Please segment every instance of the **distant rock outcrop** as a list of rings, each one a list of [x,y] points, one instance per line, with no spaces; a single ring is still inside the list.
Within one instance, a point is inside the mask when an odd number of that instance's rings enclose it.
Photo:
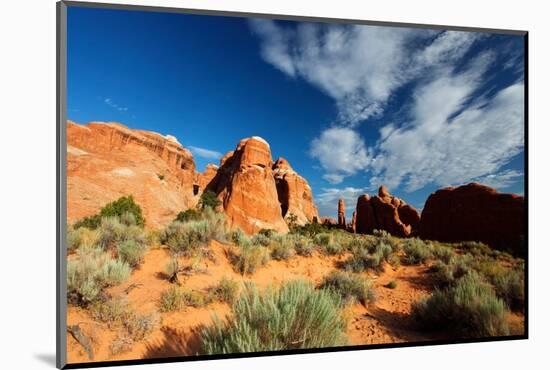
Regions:
[[[130,129],[122,124],[114,123],[93,122],[83,125],[67,121],[67,181],[68,221],[72,222],[95,213],[105,205],[121,196],[132,195],[136,201],[143,209],[148,226],[160,227],[171,221],[178,212],[196,205],[198,198],[194,191],[195,163],[190,151],[182,147],[174,137],[161,135],[154,132]]]
[[[272,167],[277,189],[278,197],[281,207],[282,217],[293,214],[297,217],[297,223],[302,225],[313,221],[318,215],[318,211],[313,199],[312,190],[307,181],[294,170],[286,159],[282,158],[278,158]]]
[[[420,237],[424,239],[437,240],[447,242],[470,241],[480,241],[499,249],[509,250],[522,255],[525,251],[524,239],[525,231],[525,214],[524,197],[512,194],[498,193],[495,189],[476,183],[472,183],[457,187],[450,187],[438,190],[430,195],[423,210],[420,225]]]
[[[247,233],[254,233],[262,229],[273,229],[279,232],[288,232],[288,226],[283,218],[282,211],[277,192],[276,184],[272,168],[273,164],[269,145],[264,139],[257,137],[252,137],[241,140],[234,152],[230,152],[222,158],[220,167],[215,176],[208,185],[207,189],[214,191],[222,201],[229,225],[233,227],[239,227]]]
[[[344,199],[340,198],[338,201],[338,219],[337,217],[338,226],[343,229],[346,229],[345,209],[345,203]]]
[[[384,230],[395,236],[406,237],[416,231],[420,221],[420,216],[418,212],[415,208],[407,204],[402,200],[391,195],[385,186],[381,186],[377,196],[370,197],[366,194],[362,195],[358,198],[356,209],[356,214],[355,229],[357,233],[366,234],[371,234],[375,229]]]

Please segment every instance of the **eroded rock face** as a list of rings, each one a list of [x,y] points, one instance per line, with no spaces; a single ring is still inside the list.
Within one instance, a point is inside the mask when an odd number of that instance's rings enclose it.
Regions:
[[[343,229],[347,228],[346,227],[345,210],[345,203],[344,199],[340,198],[338,201],[338,217],[337,222],[338,220],[338,226]]]
[[[525,233],[525,214],[524,197],[512,194],[500,193],[494,189],[477,183],[472,183],[457,187],[450,187],[438,190],[430,195],[423,210],[420,225],[420,237],[424,239],[437,240],[447,242],[470,241],[481,241],[495,248],[509,250],[521,254],[525,253],[524,237]]]
[[[131,129],[118,123],[109,123],[93,122],[83,125],[67,121],[67,180],[68,222],[72,223],[81,218],[96,213],[106,204],[122,196],[131,195],[142,208],[148,227],[163,227],[173,219],[178,212],[196,205],[198,198],[194,193],[195,162],[190,151],[182,147],[174,137],[161,135],[153,132]]]
[[[375,230],[384,230],[395,236],[404,237],[410,236],[417,230],[420,220],[420,216],[417,210],[400,199],[391,195],[385,186],[380,186],[378,195],[371,198],[366,194],[359,197],[357,202],[355,228],[357,233],[366,234],[370,234]]]
[[[241,140],[234,152],[226,154],[222,159],[220,167],[216,175],[210,182],[207,188],[215,192],[222,201],[224,210],[230,227],[238,227],[250,234],[255,233],[262,229],[273,229],[279,232],[288,232],[288,227],[283,218],[272,168],[273,164],[269,144],[257,136]]]
[[[308,223],[313,222],[314,218],[318,218],[318,210],[314,202],[312,190],[307,181],[294,170],[286,159],[282,158],[278,158],[273,165],[273,175],[275,179],[278,194],[278,198],[281,205],[281,210],[283,217],[292,214],[296,215],[298,220],[297,223],[302,225]]]

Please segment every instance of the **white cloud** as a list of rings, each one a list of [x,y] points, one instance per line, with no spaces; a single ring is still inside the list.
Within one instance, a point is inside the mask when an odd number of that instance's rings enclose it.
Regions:
[[[115,103],[111,98],[106,98],[102,101],[110,107],[120,112],[123,112],[128,111],[128,108]]]
[[[322,132],[320,136],[312,141],[310,149],[310,155],[314,158],[318,159],[322,167],[326,172],[323,177],[329,182],[333,184],[341,183],[346,176],[355,175],[358,171],[366,169],[369,165],[371,160],[371,156],[368,152],[364,142],[358,133],[350,128],[338,127],[333,127]]]
[[[321,217],[336,217],[338,201],[340,198],[344,199],[346,207],[346,217],[350,218],[356,207],[357,199],[360,195],[367,193],[373,189],[364,188],[347,187],[343,188],[323,188],[321,193],[314,195],[319,209],[319,213]]]
[[[505,189],[517,182],[522,180],[524,175],[523,172],[515,170],[508,169],[499,172],[486,175],[479,178],[475,179],[475,181],[479,182],[491,187],[501,190]]]
[[[194,146],[189,146],[189,148],[193,154],[199,157],[200,157],[208,159],[215,159],[219,160],[223,155],[222,153],[215,151],[207,149]]]
[[[463,107],[464,102],[479,85],[479,81],[471,76],[471,70],[454,76],[446,75],[421,88],[415,98],[415,120],[411,126],[394,130],[384,139],[379,142],[376,149],[377,154],[373,162],[372,170],[375,175],[371,180],[372,185],[384,183],[391,189],[404,184],[407,191],[417,190],[431,183],[442,186],[452,185],[472,181],[476,179],[487,179],[486,175],[495,173],[513,157],[522,151],[524,143],[523,98],[523,83],[518,83],[501,90],[491,99],[484,99]],[[515,178],[509,174],[508,182]]]
[[[310,23],[304,23],[295,28],[283,28],[274,21],[257,19],[250,22],[251,27],[261,38],[261,54],[264,60],[291,77],[301,77],[320,89],[335,100],[339,112],[338,116],[340,124],[355,125],[371,117],[381,114],[392,93],[398,88],[415,77],[426,68],[448,62],[463,56],[480,34],[454,31],[440,32],[425,30],[373,26],[325,25]],[[418,49],[411,46],[416,42],[433,40],[427,47]]]

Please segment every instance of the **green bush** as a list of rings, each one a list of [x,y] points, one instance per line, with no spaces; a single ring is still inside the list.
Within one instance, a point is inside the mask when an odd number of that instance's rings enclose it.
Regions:
[[[397,282],[394,280],[392,280],[386,284],[385,287],[389,288],[390,289],[395,289],[397,286]]]
[[[250,240],[253,245],[263,246],[266,247],[270,245],[271,243],[271,238],[263,234],[256,234]]]
[[[425,328],[431,330],[444,330],[448,333],[461,337],[482,337],[508,335],[509,330],[506,318],[507,311],[504,302],[496,296],[492,287],[481,280],[478,274],[473,273],[465,276],[458,280],[456,284],[443,290],[437,290],[428,298],[413,305],[413,317]]]
[[[184,223],[184,222],[193,221],[199,220],[201,217],[201,212],[197,210],[193,209],[188,209],[186,210],[178,213],[174,221],[178,221]]]
[[[67,232],[67,247],[69,251],[75,251],[81,248],[91,248],[95,246],[97,242],[98,236],[98,232],[95,230],[89,229],[85,227],[81,227],[79,228],[69,228]]]
[[[440,260],[436,261],[430,268],[430,272],[432,272],[437,283],[441,287],[445,287],[452,284],[457,280],[470,273],[471,269],[468,264],[466,259],[459,257],[455,257],[450,260],[448,264]]]
[[[219,284],[211,288],[211,294],[218,300],[230,304],[234,303],[236,299],[238,294],[239,286],[237,282],[233,280],[224,277],[220,280]]]
[[[291,234],[301,235],[313,238],[317,235],[322,233],[326,233],[331,232],[329,228],[323,225],[315,222],[300,226],[302,225],[295,225],[290,231]]]
[[[451,261],[454,255],[453,249],[447,246],[444,246],[440,245],[433,248],[433,257],[445,263],[445,264],[449,264]]]
[[[204,210],[204,209],[209,208],[213,210],[214,210],[223,203],[218,199],[216,194],[212,191],[210,190],[206,190],[201,196],[199,202],[199,207]]]
[[[203,352],[207,354],[226,353],[234,353],[287,350],[291,349],[332,347],[346,344],[347,340],[345,335],[346,323],[340,312],[341,303],[337,295],[327,290],[315,290],[311,284],[300,280],[287,283],[278,289],[269,288],[261,294],[253,285],[247,285],[246,290],[235,303],[232,308],[233,313],[227,322],[217,319],[213,325],[204,329],[202,333]]]
[[[276,241],[272,244],[271,251],[271,257],[276,260],[286,260],[290,258],[294,255],[294,251],[293,246],[294,248],[293,240],[287,237],[284,237],[280,240]]]
[[[425,263],[428,259],[432,257],[432,248],[420,239],[416,238],[406,239],[403,249],[405,253],[405,261],[407,264],[414,265]]]
[[[145,339],[154,329],[160,322],[160,316],[155,312],[147,314],[142,314],[132,311],[125,317],[123,324],[134,341],[139,341]]]
[[[332,241],[332,235],[329,233],[321,233],[323,234],[319,234],[314,237],[314,241],[317,245],[322,246],[328,246]]]
[[[275,234],[276,236],[276,231],[272,229],[267,229],[263,228],[257,233],[264,236],[268,238],[272,238]]]
[[[120,260],[113,259],[110,255],[99,250],[91,249],[93,250],[79,250],[77,257],[68,261],[67,266],[67,291],[68,301],[72,303],[85,306],[99,299],[101,293],[104,288],[122,283],[129,277],[131,269],[127,263]]]
[[[113,216],[121,217],[127,213],[133,214],[135,220],[135,224],[143,227],[145,223],[145,220],[142,214],[142,211],[140,206],[134,202],[133,195],[122,197],[114,201],[109,203],[101,209],[100,214],[99,214],[101,218],[110,217],[115,217]]]
[[[260,267],[265,265],[269,261],[270,257],[270,253],[268,249],[261,247],[251,245],[247,246],[243,245],[240,249],[238,253],[231,256],[231,261],[237,271],[244,275],[253,273]]]
[[[207,243],[206,231],[208,226],[208,221],[202,220],[200,221],[192,221],[185,223],[177,221],[171,223],[161,233],[160,239],[161,243],[167,245],[170,249],[172,253],[190,256],[201,246]]]
[[[294,248],[297,254],[303,256],[308,257],[313,255],[313,250],[314,252],[315,247],[314,245],[309,238],[308,238],[300,237],[302,238],[297,238],[294,245]]]
[[[227,239],[228,239],[233,243],[238,246],[242,246],[244,244],[250,244],[250,240],[243,231],[239,228],[235,228],[228,233],[228,235]]]
[[[364,245],[356,246],[352,248],[352,256],[343,262],[343,266],[346,270],[356,272],[362,272],[368,270],[368,269],[381,270],[383,261],[389,259],[392,254],[392,250],[390,246],[380,241],[373,243],[368,243]]]
[[[87,228],[93,230],[97,229],[101,223],[101,217],[98,213],[97,215],[88,216],[81,219],[76,222],[73,226],[74,229],[78,229],[82,227]]]
[[[324,277],[319,289],[330,289],[340,296],[344,303],[351,303],[357,301],[365,305],[375,300],[375,295],[374,290],[370,282],[360,276],[348,273],[346,272],[334,271]]]
[[[183,296],[184,292],[180,287],[173,285],[161,294],[159,304],[159,308],[161,312],[169,312],[176,311],[182,308],[183,304]]]
[[[147,248],[144,244],[139,243],[134,240],[126,240],[118,244],[117,252],[120,259],[128,263],[132,267],[137,267],[142,261]]]

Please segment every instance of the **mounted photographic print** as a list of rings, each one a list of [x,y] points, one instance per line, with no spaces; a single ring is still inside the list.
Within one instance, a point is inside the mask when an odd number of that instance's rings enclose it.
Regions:
[[[380,348],[527,338],[527,32],[254,14],[61,1],[58,12],[58,366],[67,368]]]

